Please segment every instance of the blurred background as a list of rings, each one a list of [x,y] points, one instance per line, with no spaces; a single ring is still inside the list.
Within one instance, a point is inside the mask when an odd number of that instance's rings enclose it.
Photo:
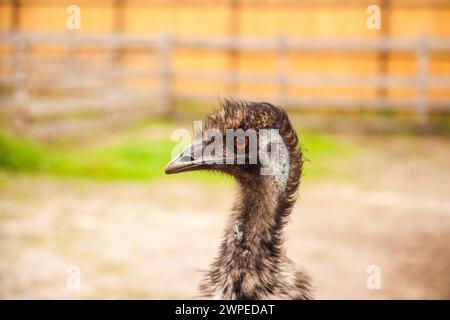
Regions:
[[[193,123],[217,108],[222,97],[269,102],[285,106],[299,135],[306,160],[300,196],[287,229],[287,248],[290,257],[312,273],[318,299],[450,299],[450,197],[450,2],[443,0],[338,1],[334,0],[223,0],[219,1],[133,0],[68,1],[44,0],[0,0],[0,298],[96,298],[179,299],[195,297],[200,277],[217,252],[223,228],[233,202],[234,182],[227,177],[198,173],[164,176],[164,168],[177,141],[170,140],[173,130],[180,128],[192,129]],[[382,288],[371,291],[366,284],[370,264],[380,267]],[[72,286],[75,269],[80,286]],[[375,24],[379,8],[380,25]]]

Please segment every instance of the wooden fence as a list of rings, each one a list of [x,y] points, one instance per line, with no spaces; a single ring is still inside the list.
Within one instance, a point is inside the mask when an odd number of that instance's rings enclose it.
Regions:
[[[130,106],[133,102],[156,101],[159,112],[170,113],[177,100],[211,103],[217,103],[218,96],[272,101],[290,108],[304,108],[327,107],[347,109],[358,108],[381,108],[404,109],[415,111],[419,119],[424,120],[430,109],[449,109],[450,97],[443,99],[429,99],[428,89],[450,89],[450,75],[432,75],[429,71],[430,53],[444,52],[446,58],[450,52],[450,38],[432,38],[425,36],[409,39],[378,38],[374,39],[297,39],[280,36],[275,38],[189,37],[177,37],[169,33],[146,37],[116,34],[110,35],[84,35],[69,33],[56,34],[30,33],[2,33],[0,37],[0,46],[10,48],[10,54],[4,54],[0,60],[0,66],[4,71],[0,79],[3,86],[13,88],[13,101],[3,101],[2,106],[13,104],[34,112],[45,110],[58,111],[74,110],[82,105],[93,108]],[[289,54],[298,52],[387,53],[413,53],[416,58],[415,74],[411,76],[387,74],[375,75],[340,74],[294,74],[289,67]],[[179,48],[224,52],[274,52],[277,58],[277,71],[271,75],[237,70],[213,72],[178,70],[173,65],[173,51]],[[289,89],[293,87],[386,88],[403,88],[415,90],[415,96],[411,98],[377,97],[360,98],[356,97],[311,97],[292,94]],[[248,84],[277,86],[276,96],[271,96],[242,92],[202,92],[175,88],[174,81],[214,81],[232,85]],[[60,79],[46,79],[40,74],[33,75],[33,65],[45,65],[45,61],[33,58],[29,49],[37,45],[53,45],[65,48],[65,55],[58,59],[47,58],[47,63],[60,65]],[[157,59],[156,68],[150,71],[129,71],[118,63],[121,50],[130,50],[131,48],[150,53]],[[73,53],[86,46],[102,47],[108,53],[109,69],[95,72],[77,63]],[[66,88],[68,91],[83,88],[92,93],[91,97],[78,95],[49,101],[35,99],[28,93],[37,85],[51,88]],[[158,85],[152,92],[125,90],[120,86],[121,80],[131,78],[156,79]]]

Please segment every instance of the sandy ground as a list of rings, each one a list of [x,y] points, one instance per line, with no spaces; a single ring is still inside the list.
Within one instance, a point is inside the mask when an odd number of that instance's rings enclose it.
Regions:
[[[119,182],[109,183],[30,176],[14,176],[2,174],[0,178],[0,298],[170,298],[181,299],[195,297],[200,276],[217,253],[223,227],[233,200],[233,185],[225,183],[210,185],[169,178],[151,183]],[[287,247],[289,255],[295,262],[309,270],[314,280],[317,298],[334,299],[385,299],[450,298],[450,184],[450,142],[447,138],[419,137],[351,137],[365,148],[344,164],[346,174],[344,178],[325,178],[319,181],[305,179],[301,189],[301,198],[296,206],[287,229]],[[381,272],[381,290],[371,290],[366,285],[369,265],[378,265]],[[76,268],[80,271],[80,289],[70,287]]]

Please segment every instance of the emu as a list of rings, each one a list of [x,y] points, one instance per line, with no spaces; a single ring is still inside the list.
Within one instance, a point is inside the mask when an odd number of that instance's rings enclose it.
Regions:
[[[221,172],[233,176],[238,183],[238,196],[232,210],[231,218],[227,224],[218,255],[200,283],[200,294],[202,298],[213,299],[312,299],[311,281],[308,273],[295,267],[294,263],[287,257],[283,245],[283,229],[296,201],[303,163],[302,154],[298,147],[298,138],[285,111],[281,108],[268,103],[240,102],[227,100],[222,103],[222,109],[207,116],[202,136],[186,148],[167,165],[165,172],[169,174],[198,170],[209,170]],[[196,159],[194,155],[197,147],[204,148],[212,143],[214,139],[209,133],[213,129],[225,138],[227,129],[255,129],[257,133],[258,151],[265,148],[269,154],[277,151],[279,156],[269,161],[264,161],[258,158],[255,164],[249,162],[250,153],[249,136],[235,136],[231,149],[228,143],[218,148],[207,160],[204,156]],[[277,129],[283,143],[273,143],[275,138],[262,138],[261,129]],[[222,163],[224,158],[237,160],[239,156],[243,156],[244,162]],[[271,167],[271,174],[260,174],[263,167]],[[279,149],[274,150],[273,144]]]

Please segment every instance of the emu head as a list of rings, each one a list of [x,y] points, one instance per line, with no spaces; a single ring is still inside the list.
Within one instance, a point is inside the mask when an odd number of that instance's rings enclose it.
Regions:
[[[301,158],[297,148],[297,136],[290,123],[286,114],[283,110],[268,103],[262,103],[225,101],[221,109],[209,115],[206,119],[204,128],[201,137],[187,147],[167,165],[165,172],[169,174],[198,170],[213,170],[228,174],[243,182],[250,182],[264,178],[274,179],[280,191],[285,189],[290,175],[300,176]]]

